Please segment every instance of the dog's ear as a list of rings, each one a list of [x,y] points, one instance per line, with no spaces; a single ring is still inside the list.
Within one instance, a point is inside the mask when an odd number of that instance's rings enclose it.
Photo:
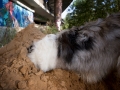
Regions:
[[[108,17],[106,18],[106,22],[109,27],[113,27],[114,25],[114,28],[120,27],[120,12],[118,13],[112,14]]]
[[[107,31],[108,35],[107,33],[108,37],[115,38],[119,38],[120,40],[120,11],[119,13],[113,14],[108,17],[105,19],[106,26],[108,29],[108,33]]]

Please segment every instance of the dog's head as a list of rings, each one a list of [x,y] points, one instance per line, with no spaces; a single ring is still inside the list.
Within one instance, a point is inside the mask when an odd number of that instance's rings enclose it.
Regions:
[[[112,45],[108,47],[111,48],[113,48],[113,51],[115,47],[120,48],[120,13],[115,14],[111,15],[105,19],[98,19],[98,20],[93,22],[87,23],[83,26],[78,27],[74,27],[68,30],[66,30],[60,33],[59,37],[58,38],[59,45],[58,48],[58,57],[60,58],[64,58],[67,62],[71,62],[72,59],[74,54],[79,50],[80,51],[91,51],[97,49],[103,49],[107,47],[107,45],[111,44]]]

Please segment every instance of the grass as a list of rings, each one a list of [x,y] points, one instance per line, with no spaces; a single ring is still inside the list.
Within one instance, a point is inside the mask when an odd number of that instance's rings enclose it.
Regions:
[[[7,44],[14,38],[16,34],[16,30],[14,28],[6,27],[0,27],[0,48]]]
[[[58,32],[57,28],[54,26],[47,26],[47,29],[45,31],[46,34],[54,34]]]
[[[45,34],[54,34],[58,32],[58,31],[55,25],[53,24],[55,23],[53,23],[49,21],[48,23],[47,21],[47,25],[43,26],[45,25],[37,25],[37,28],[42,32]]]
[[[6,27],[0,27],[0,48],[9,43],[15,36],[17,32],[15,29],[16,28]],[[49,24],[46,26],[38,25],[38,29],[44,33],[45,34],[56,34],[58,31],[55,25],[52,23],[53,24]]]

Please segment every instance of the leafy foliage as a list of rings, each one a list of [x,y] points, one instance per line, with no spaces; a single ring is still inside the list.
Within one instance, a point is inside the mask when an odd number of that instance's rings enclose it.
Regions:
[[[49,34],[54,34],[58,32],[57,28],[55,27],[57,26],[47,26],[46,32],[44,33]]]
[[[42,26],[42,25],[39,26],[40,30],[41,31],[43,32],[41,33],[48,34],[54,34],[58,32],[58,29],[57,29],[55,24],[53,22],[49,21],[48,21],[46,26]]]
[[[16,30],[14,28],[6,27],[8,28],[2,27],[0,27],[0,48],[5,45],[7,44],[14,38],[16,34]]]
[[[73,26],[79,26],[85,23],[86,22],[87,22],[98,19],[99,18],[105,18],[108,14],[112,14],[111,13],[120,11],[120,0],[75,0],[72,6],[71,5],[71,9],[74,11],[72,13],[68,13],[65,20],[65,25],[64,23],[63,28],[71,28]]]

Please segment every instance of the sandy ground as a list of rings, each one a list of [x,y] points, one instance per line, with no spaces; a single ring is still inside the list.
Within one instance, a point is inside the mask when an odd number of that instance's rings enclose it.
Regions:
[[[45,35],[35,28],[33,24],[31,24],[26,28],[19,32],[13,40],[8,44],[2,48],[0,48],[0,90],[120,90],[120,80],[115,73],[114,73],[107,78],[100,82],[93,84],[88,84],[84,82],[81,80],[79,75],[73,72],[59,69],[53,70],[49,72],[45,73],[44,73],[41,71],[36,69],[34,65],[29,59],[27,56],[27,47],[29,47],[33,40],[35,40],[43,38]]]

